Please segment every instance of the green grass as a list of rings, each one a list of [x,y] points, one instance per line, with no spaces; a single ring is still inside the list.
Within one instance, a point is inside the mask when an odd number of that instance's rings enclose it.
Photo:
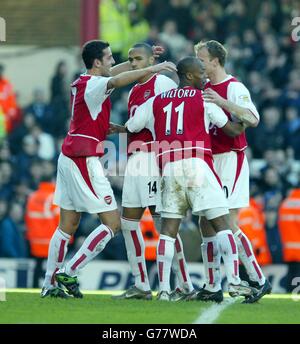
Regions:
[[[66,300],[49,298],[41,299],[39,295],[39,290],[11,290],[6,292],[6,302],[0,302],[0,323],[5,324],[116,324],[184,324],[193,323],[197,317],[214,304],[198,302],[186,302],[172,303],[155,301],[123,300],[111,300],[111,293],[105,292],[85,292],[84,299],[70,299]],[[215,322],[225,324],[252,324],[256,323],[267,324],[291,324],[300,323],[300,302],[293,301],[290,295],[271,295],[262,299],[259,304],[247,305],[241,304],[239,300],[225,309]]]
[[[18,324],[22,323],[31,324],[48,324],[62,323],[75,324],[80,323],[93,324],[132,324],[136,323],[145,324],[157,323],[166,324],[192,323],[200,311],[210,305],[195,302],[191,303],[169,303],[156,301],[124,300],[112,300],[110,295],[100,294],[96,295],[84,293],[84,299],[69,299],[65,300],[61,299],[47,298],[41,299],[38,293],[14,292],[6,292],[6,302],[0,302],[0,323],[13,324]]]
[[[293,301],[290,295],[271,295],[263,298],[259,303],[247,305],[236,303],[225,309],[217,320],[216,323],[229,324],[236,323],[237,324],[300,324],[300,303]]]

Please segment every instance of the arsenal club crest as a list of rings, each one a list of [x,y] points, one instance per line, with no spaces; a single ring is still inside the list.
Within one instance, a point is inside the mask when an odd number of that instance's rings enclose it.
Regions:
[[[106,204],[110,205],[112,202],[112,197],[109,195],[108,195],[104,197],[104,202],[105,200]]]
[[[146,90],[144,94],[144,98],[146,101],[148,97],[149,98],[151,91],[150,90]]]

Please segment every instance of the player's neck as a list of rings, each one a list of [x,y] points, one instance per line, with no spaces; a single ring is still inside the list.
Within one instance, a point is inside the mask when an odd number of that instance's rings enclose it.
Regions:
[[[102,75],[100,70],[97,68],[90,68],[92,69],[87,69],[86,73],[87,75],[96,76],[100,76]]]
[[[141,84],[145,83],[153,77],[154,73],[150,73],[152,74],[149,74],[146,76],[138,80],[138,83]]]
[[[227,75],[228,76],[224,68],[219,68],[213,73],[209,76],[209,77],[211,84],[217,84],[221,82],[226,79]]]

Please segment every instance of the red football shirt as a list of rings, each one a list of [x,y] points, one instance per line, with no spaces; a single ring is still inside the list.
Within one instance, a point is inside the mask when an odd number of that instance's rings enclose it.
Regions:
[[[137,108],[142,104],[152,97],[170,89],[177,87],[176,83],[171,79],[163,75],[155,74],[149,79],[143,83],[137,83],[131,90],[129,94],[128,105],[128,118],[133,117]],[[137,133],[130,133],[128,143],[128,152],[131,153],[140,147],[141,144],[145,143],[149,143],[153,141],[153,136],[149,129],[145,128]]]
[[[72,114],[69,131],[63,143],[62,148],[63,154],[69,157],[73,157],[100,156],[104,154],[102,142],[106,139],[107,132],[109,127],[111,104],[109,97],[113,89],[107,90],[107,83],[110,78],[108,77],[85,75],[81,75],[78,79],[71,84],[71,110]]]
[[[160,166],[164,166],[167,162],[196,156],[205,159],[212,156],[211,149],[211,144],[209,132],[209,124],[211,122],[219,127],[223,127],[227,123],[228,119],[222,110],[214,104],[207,103],[203,102],[202,91],[190,87],[178,88],[167,91],[150,99],[136,110],[136,114],[125,124],[130,132],[137,132],[146,127],[151,131],[156,142],[153,144],[157,155],[160,159]]]

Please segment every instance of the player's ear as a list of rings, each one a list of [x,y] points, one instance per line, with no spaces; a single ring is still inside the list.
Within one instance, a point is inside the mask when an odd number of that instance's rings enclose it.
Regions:
[[[102,66],[102,61],[99,59],[95,59],[93,63],[94,67],[98,68]]]
[[[217,57],[216,56],[213,60],[213,62],[215,66],[219,65],[219,61]]]
[[[153,65],[155,61],[155,59],[152,55],[149,59],[150,66],[151,65]]]
[[[193,74],[189,72],[187,72],[186,75],[186,79],[188,80],[192,80],[193,78]]]

